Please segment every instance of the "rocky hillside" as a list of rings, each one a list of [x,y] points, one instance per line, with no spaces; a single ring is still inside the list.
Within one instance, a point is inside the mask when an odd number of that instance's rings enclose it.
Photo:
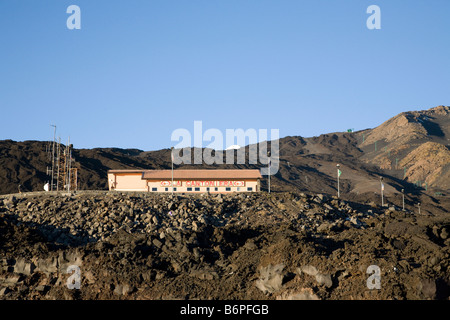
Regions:
[[[420,214],[408,200],[406,212],[399,211],[398,207],[381,208],[374,203],[359,203],[341,200],[321,194],[300,193],[204,195],[176,196],[132,193],[102,192],[85,192],[73,194],[25,194],[0,198],[0,299],[308,299],[448,299],[450,292],[449,266],[450,222],[447,212],[439,207],[423,208]],[[368,270],[372,264],[380,269],[380,289],[368,289]],[[74,265],[79,268],[80,288],[74,288],[71,276]]]
[[[427,140],[436,139],[444,143],[448,141],[446,138],[450,135],[450,107],[446,106],[439,106],[428,110],[404,112],[388,120],[379,126],[366,133],[366,137],[360,146],[365,146],[373,144],[377,141],[384,141],[398,147],[417,140]]]
[[[450,106],[439,106],[428,110],[401,113],[385,122],[376,128],[358,133],[359,146],[364,152],[361,160],[379,167],[386,172],[393,176],[424,187],[435,189],[439,191],[450,189],[450,161],[449,157],[450,121]]]
[[[448,140],[450,135],[450,107],[439,106],[428,110],[402,113],[375,128],[356,132],[341,132],[324,134],[317,137],[305,138],[297,136],[280,138],[280,171],[271,179],[273,191],[308,191],[333,195],[337,193],[336,168],[338,162],[341,166],[341,188],[342,196],[350,200],[353,196],[365,194],[369,196],[379,193],[380,186],[379,177],[384,176],[386,195],[398,195],[401,189],[405,189],[407,193],[426,192],[432,195],[436,193],[446,194],[450,188],[450,169]],[[80,149],[74,148],[73,153],[79,172],[79,190],[105,190],[107,186],[106,173],[108,169],[170,169],[170,150],[146,151],[131,149],[108,148]],[[16,193],[20,183],[23,191],[41,191],[45,182],[49,180],[46,170],[51,163],[47,151],[50,142],[29,141],[21,142],[6,140],[0,142],[0,194]],[[174,168],[256,168],[261,167],[256,165],[217,165],[211,166],[203,165],[181,165]],[[266,188],[266,179],[261,184]]]
[[[79,191],[72,193],[51,193],[40,191],[48,178],[45,170],[49,165],[48,142],[31,141],[19,142],[8,140],[0,141],[0,195],[0,221],[0,299],[332,299],[448,299],[450,295],[449,265],[450,261],[449,170],[449,108],[442,106],[428,110],[402,113],[375,128],[357,132],[331,133],[309,138],[295,136],[280,139],[280,169],[272,179],[272,193],[177,195],[107,192],[107,169],[170,169],[170,149],[151,151],[112,148],[74,149],[73,153],[79,173]],[[368,268],[374,265],[380,269],[380,289],[368,289]],[[336,198],[336,163],[341,165],[341,199]],[[386,206],[380,207],[380,176],[384,177]],[[79,270],[80,289],[74,288],[73,275],[70,270]],[[258,168],[250,165],[224,165],[223,168]],[[401,189],[405,189],[405,211],[401,210],[402,200]],[[216,168],[220,166],[192,166],[182,168]],[[24,193],[17,194],[19,183]]]
[[[401,160],[399,164],[401,167],[408,168],[405,174],[408,180],[412,182],[417,181],[421,181],[428,185],[439,185],[445,189],[450,189],[450,150],[444,145],[433,142],[427,142],[422,144],[409,153],[406,157]]]

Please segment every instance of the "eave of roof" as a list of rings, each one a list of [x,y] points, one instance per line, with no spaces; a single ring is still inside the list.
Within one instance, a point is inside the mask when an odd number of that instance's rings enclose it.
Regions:
[[[141,174],[146,170],[140,169],[111,169],[113,170],[108,170],[108,173],[141,173]]]
[[[262,177],[260,171],[257,169],[201,169],[197,170],[174,170],[173,175],[174,179],[261,179]],[[142,178],[145,179],[172,179],[172,170],[144,170]]]

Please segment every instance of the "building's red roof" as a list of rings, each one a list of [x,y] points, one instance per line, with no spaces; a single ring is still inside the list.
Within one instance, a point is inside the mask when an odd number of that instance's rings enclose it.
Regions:
[[[174,170],[173,175],[174,179],[241,179],[258,179],[262,178],[260,171],[256,169],[200,169],[198,170]],[[166,179],[170,180],[172,177],[172,170],[144,170],[143,173],[142,179]]]
[[[108,173],[134,173],[141,174],[146,170],[140,169],[115,169],[113,170],[108,170]]]

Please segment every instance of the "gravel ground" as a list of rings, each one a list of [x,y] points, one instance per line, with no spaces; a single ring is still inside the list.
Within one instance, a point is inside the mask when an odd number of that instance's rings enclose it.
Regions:
[[[105,192],[80,192],[68,194],[34,193],[0,197],[0,299],[334,299],[448,299],[450,285],[449,270],[450,226],[448,212],[437,205],[430,215],[420,215],[391,206],[382,208],[371,202],[344,201],[322,194],[293,193],[289,192],[213,195],[176,195]],[[74,288],[79,279],[80,288]]]

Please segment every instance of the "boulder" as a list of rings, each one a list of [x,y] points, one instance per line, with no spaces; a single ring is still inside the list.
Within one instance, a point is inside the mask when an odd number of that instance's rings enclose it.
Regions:
[[[163,245],[163,243],[157,239],[156,238],[152,240],[152,244],[158,248],[161,248]]]
[[[283,277],[282,271],[285,265],[279,264],[273,266],[269,264],[267,267],[260,267],[260,276],[258,280],[256,280],[256,287],[264,293],[273,293],[280,290],[282,286]]]
[[[52,273],[54,273],[58,271],[58,267],[57,260],[56,258],[49,258],[47,259],[38,259],[36,262],[36,270],[40,272],[44,273],[48,275]]]
[[[19,258],[21,259],[16,260],[16,262],[14,266],[14,272],[17,273],[27,275],[31,275],[33,272],[35,268],[34,264],[32,263],[26,262],[25,259]]]
[[[118,295],[126,295],[132,292],[133,291],[131,286],[127,284],[117,284],[114,289],[114,293]]]
[[[317,226],[317,232],[325,233],[331,230],[332,226],[332,224],[327,222],[322,223],[318,228]]]
[[[436,297],[436,281],[432,279],[419,279],[416,287],[419,297],[427,299],[435,299]]]
[[[449,233],[447,228],[445,227],[444,226],[441,230],[440,235],[441,239],[445,240],[449,237]]]
[[[352,224],[353,225],[357,227],[360,227],[362,224],[356,216],[352,216],[350,219],[350,221]]]
[[[12,291],[13,290],[11,290],[7,287],[3,287],[5,288],[0,288],[0,297],[2,297]]]
[[[314,266],[310,265],[306,265],[296,269],[298,273],[299,274],[304,273],[309,275],[314,276],[318,274],[318,271]]]
[[[297,292],[293,292],[289,293],[290,292],[283,292],[281,295],[276,297],[276,300],[319,300],[319,297],[315,294],[313,292],[311,288],[302,288],[301,290]]]
[[[316,281],[319,285],[323,285],[328,288],[329,288],[333,285],[331,277],[329,274],[325,274],[317,273],[315,276]]]
[[[214,280],[219,278],[218,274],[216,271],[212,270],[192,270],[189,275],[197,278],[201,280]]]

